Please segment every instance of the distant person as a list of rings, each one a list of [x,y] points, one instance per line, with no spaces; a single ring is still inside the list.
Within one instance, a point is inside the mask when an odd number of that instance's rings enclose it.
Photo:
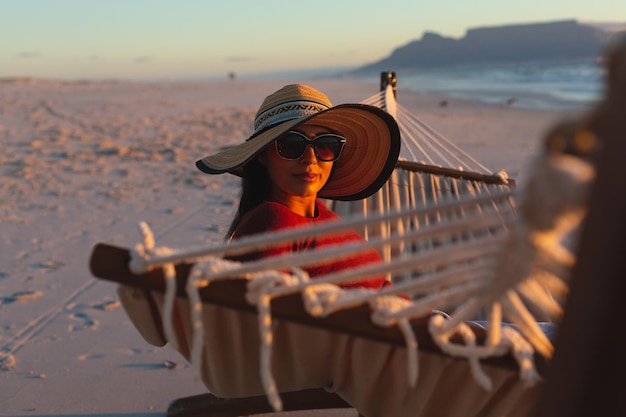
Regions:
[[[196,164],[201,171],[210,174],[232,173],[242,177],[242,191],[239,206],[228,232],[227,240],[283,229],[306,225],[313,225],[338,218],[320,199],[354,200],[366,198],[374,193],[385,183],[395,166],[400,148],[400,133],[394,118],[379,108],[361,104],[344,104],[333,107],[326,95],[306,85],[297,84],[285,86],[267,97],[256,114],[254,121],[254,134],[242,144],[199,160]],[[355,230],[324,236],[307,238],[233,259],[240,261],[247,261],[355,241],[363,239]],[[381,261],[379,253],[373,249],[356,254],[351,258],[305,268],[311,277]],[[342,284],[345,288],[357,287],[380,288],[387,283],[384,276],[372,279]]]
[[[511,107],[517,102],[517,98],[513,97],[511,98],[510,98],[506,101],[506,105],[507,107]]]

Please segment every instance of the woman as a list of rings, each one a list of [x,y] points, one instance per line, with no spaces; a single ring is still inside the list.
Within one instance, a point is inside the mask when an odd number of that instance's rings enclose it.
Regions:
[[[254,134],[242,144],[196,162],[198,169],[208,174],[233,173],[242,177],[242,192],[239,207],[228,233],[228,239],[235,239],[250,235],[337,219],[336,215],[326,207],[320,199],[355,200],[368,197],[381,187],[394,169],[400,149],[400,136],[398,127],[392,116],[378,108],[361,104],[346,104],[333,107],[326,95],[306,85],[297,84],[286,86],[267,97],[256,114],[254,122]],[[363,239],[354,230],[326,236],[309,238],[286,245],[263,250],[235,260],[246,261]],[[336,262],[305,268],[311,277],[374,262],[380,262],[381,258],[376,251],[370,250]],[[341,285],[345,287],[379,288],[386,283],[383,277]]]

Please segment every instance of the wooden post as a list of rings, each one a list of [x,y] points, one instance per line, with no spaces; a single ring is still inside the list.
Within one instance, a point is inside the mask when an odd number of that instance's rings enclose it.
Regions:
[[[397,81],[396,74],[395,72],[381,72],[380,85],[380,91],[384,91],[387,87],[389,85],[391,85],[394,95],[395,98],[397,89],[396,85]]]

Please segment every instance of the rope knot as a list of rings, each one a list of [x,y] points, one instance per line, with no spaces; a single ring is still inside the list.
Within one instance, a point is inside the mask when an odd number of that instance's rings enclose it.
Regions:
[[[133,273],[140,274],[152,270],[147,261],[155,257],[169,255],[175,252],[167,247],[156,247],[155,242],[154,235],[147,223],[142,221],[138,224],[142,238],[142,243],[136,244],[134,248],[130,251],[131,257],[129,264],[129,268]]]

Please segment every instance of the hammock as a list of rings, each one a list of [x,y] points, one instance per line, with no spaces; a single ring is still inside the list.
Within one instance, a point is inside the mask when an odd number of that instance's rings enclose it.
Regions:
[[[312,229],[302,228],[256,236],[213,247],[174,249],[157,246],[147,225],[142,224],[142,241],[131,250],[98,243],[93,249],[90,266],[95,277],[120,283],[119,296],[129,316],[147,342],[160,346],[169,342],[198,369],[198,374],[214,396],[184,399],[171,405],[169,415],[193,415],[200,411],[232,415],[290,409],[352,406],[365,416],[480,415],[527,415],[554,346],[530,311],[540,311],[558,319],[567,289],[566,281],[575,258],[560,242],[581,224],[595,171],[586,154],[550,150],[553,143],[574,143],[580,132],[592,136],[584,122],[571,130],[556,129],[547,135],[548,150],[538,158],[535,172],[514,207],[514,193],[506,177],[401,160],[387,187],[356,210],[349,205],[343,220]],[[308,235],[330,233],[347,227],[365,231],[367,242],[244,263],[229,262],[222,259]],[[345,257],[364,248],[375,248],[386,254],[387,262],[309,279],[301,266]],[[379,291],[340,289],[336,283],[385,274],[395,280],[393,287]],[[473,321],[484,311],[488,324]],[[451,187],[423,187],[448,181]],[[255,402],[266,397],[271,408]],[[501,325],[503,316],[513,325]]]
[[[447,328],[454,319],[441,313],[432,314],[433,309],[450,307],[471,294],[479,295],[486,292],[484,277],[503,240],[492,236],[478,239],[471,248],[465,241],[452,239],[457,232],[477,232],[502,226],[503,219],[489,209],[501,199],[490,196],[483,201],[472,200],[468,207],[453,203],[448,206],[451,212],[479,204],[483,210],[402,235],[403,243],[418,245],[435,237],[451,238],[448,244],[398,258],[395,262],[361,268],[309,281],[297,267],[348,255],[363,248],[363,244],[247,263],[225,263],[220,257],[314,233],[324,233],[366,222],[392,221],[430,214],[428,210],[406,211],[397,215],[347,221],[327,226],[327,230],[296,230],[242,240],[225,247],[178,253],[154,246],[148,230],[144,240],[133,252],[100,244],[94,250],[91,267],[93,275],[123,283],[119,292],[121,300],[132,321],[147,341],[160,346],[169,341],[193,364],[200,367],[200,376],[212,393],[224,397],[248,397],[266,393],[274,410],[284,409],[280,392],[325,387],[365,415],[427,415],[435,410],[453,415],[500,415],[514,412],[523,415],[536,388],[524,388],[538,381],[538,371],[545,367],[543,359],[534,354],[531,345],[512,329],[502,327],[500,337],[484,328],[462,322]],[[331,283],[395,271],[414,271],[421,276],[380,292],[365,290],[341,290]],[[379,248],[401,239],[395,234],[386,239],[372,238],[366,245]],[[418,301],[409,301],[393,295],[400,292],[420,297]],[[446,399],[454,392],[465,400],[450,404]],[[294,274],[278,273],[288,266]],[[129,268],[129,261],[133,271],[153,271],[134,275]],[[433,289],[439,289],[438,297],[432,297]],[[500,197],[505,202],[511,195],[505,194]],[[371,397],[370,392],[380,392],[380,396]],[[194,264],[178,264],[181,259]],[[436,210],[446,213],[441,204]],[[139,286],[140,290],[125,285]]]

